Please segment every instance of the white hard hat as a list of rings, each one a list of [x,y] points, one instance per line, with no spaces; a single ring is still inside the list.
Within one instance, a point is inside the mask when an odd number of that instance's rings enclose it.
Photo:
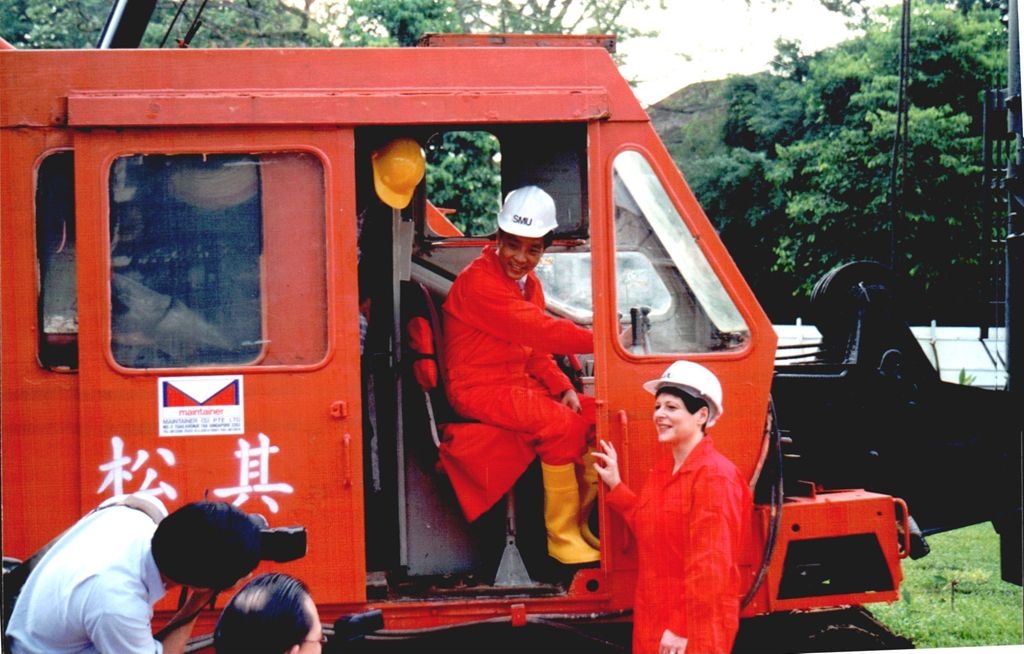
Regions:
[[[538,187],[530,185],[513,190],[507,196],[498,217],[498,228],[507,233],[530,238],[542,237],[557,227],[555,203],[550,195]]]
[[[670,365],[664,372],[660,378],[648,381],[643,384],[644,389],[655,395],[665,386],[675,387],[689,394],[704,400],[709,404],[709,417],[706,426],[711,427],[724,412],[721,384],[713,372],[701,365],[690,361],[681,360]]]

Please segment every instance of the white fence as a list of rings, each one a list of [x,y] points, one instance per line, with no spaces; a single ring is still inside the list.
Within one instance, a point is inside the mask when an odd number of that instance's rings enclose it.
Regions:
[[[933,322],[930,326],[910,327],[931,363],[940,371],[941,380],[954,383],[965,383],[979,387],[1005,389],[1007,382],[1007,375],[1005,365],[1005,328],[990,328],[986,339],[981,339],[981,330],[977,327],[940,327]],[[811,344],[820,341],[821,337],[816,327],[804,324],[798,319],[796,325],[773,325],[779,338],[779,345]]]

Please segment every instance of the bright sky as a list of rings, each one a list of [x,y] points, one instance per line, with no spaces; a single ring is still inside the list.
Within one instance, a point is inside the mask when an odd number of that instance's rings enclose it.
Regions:
[[[720,79],[732,73],[747,74],[765,70],[775,53],[774,42],[779,38],[800,41],[804,53],[816,52],[855,35],[846,25],[848,18],[824,9],[818,0],[792,0],[774,3],[766,0],[700,0],[667,0],[668,9],[634,10],[624,13],[621,22],[645,30],[657,30],[660,34],[655,38],[633,38],[619,44],[619,52],[625,55],[625,62],[621,69],[625,77],[639,82],[633,91],[645,106],[655,103],[679,89],[695,82]]]

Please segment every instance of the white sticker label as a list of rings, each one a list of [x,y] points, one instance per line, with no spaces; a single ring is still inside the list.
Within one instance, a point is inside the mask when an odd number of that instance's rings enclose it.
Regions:
[[[227,435],[244,434],[243,376],[164,377],[158,378],[159,436]]]

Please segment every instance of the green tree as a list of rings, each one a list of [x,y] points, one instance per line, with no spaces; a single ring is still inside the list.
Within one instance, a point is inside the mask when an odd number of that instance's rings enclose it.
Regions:
[[[343,44],[358,46],[414,45],[424,33],[434,32],[475,33],[532,33],[589,34],[614,33],[621,39],[644,34],[620,22],[621,14],[628,8],[648,8],[664,5],[664,0],[498,0],[349,0],[330,5],[328,23],[339,26],[335,32],[337,41]]]
[[[0,0],[0,27],[3,37],[17,47],[42,48],[78,48],[94,46],[111,5],[103,0],[80,0],[68,3],[48,3],[35,0]]]
[[[916,319],[967,320],[985,299],[982,282],[990,272],[979,256],[985,240],[997,235],[981,233],[983,191],[980,187],[980,93],[996,85],[1005,66],[1005,36],[998,11],[976,4],[970,7],[928,1],[914,5],[910,54],[908,161],[903,202],[905,217],[890,207],[889,180],[896,114],[899,7],[880,8],[866,15],[863,36],[813,56],[802,56],[789,44],[781,44],[773,72],[729,79],[724,94],[731,99],[720,134],[726,150],[706,159],[685,162],[682,168],[753,286],[788,287],[790,294],[805,296],[823,273],[843,262],[867,257],[889,263],[891,228],[896,228],[896,269],[923,300],[908,307]],[[774,312],[776,319],[792,318],[792,304]],[[743,238],[751,239],[750,245],[736,245]]]
[[[307,0],[300,6],[281,0],[210,0],[201,16],[202,26],[192,47],[326,47],[331,45],[324,25],[313,15],[313,0]],[[156,47],[166,32],[177,3],[159,3],[160,13],[155,15],[146,39]],[[167,45],[173,44],[173,39],[183,37],[193,16],[186,12],[175,27]],[[190,0],[186,8],[197,9],[202,0]]]
[[[665,7],[665,0],[660,0],[656,3],[646,0],[516,0],[493,0],[480,2],[471,0],[455,0],[461,12],[465,12],[468,19],[466,25],[472,31],[510,33],[588,33],[592,34],[615,33],[624,38],[640,35],[638,31],[620,22],[622,12],[629,8],[649,9],[653,6]]]
[[[326,31],[311,13],[311,0],[303,8],[278,0],[210,0],[201,16],[202,25],[192,43],[192,47],[260,47],[329,46]],[[69,0],[65,2],[50,2],[42,0],[0,0],[0,29],[4,38],[19,47],[40,48],[91,48],[95,46],[113,4],[112,0]],[[142,42],[141,47],[159,47],[181,2],[159,0]],[[166,47],[175,47],[176,40],[184,37],[203,0],[187,0],[181,16],[168,36]]]
[[[486,132],[478,131],[450,131],[441,133],[426,144],[427,173],[426,186],[429,200],[437,206],[455,211],[450,220],[466,235],[483,235],[492,233],[495,228],[496,217],[501,201],[501,173],[497,158],[500,152],[500,145],[496,137]]]
[[[637,35],[637,31],[619,23],[623,10],[632,7],[648,8],[656,4],[650,0],[331,0],[314,7],[313,0],[305,0],[302,6],[280,0],[210,0],[202,17],[202,27],[191,47],[263,47],[325,45],[364,46],[412,46],[427,32],[617,33],[622,38]],[[466,233],[480,234],[492,231],[501,190],[497,140],[481,132],[450,132],[426,145],[429,165],[426,179],[433,203],[456,211],[452,219]],[[0,0],[4,30],[17,44],[30,47],[93,47],[113,0],[74,0],[50,6],[47,0]],[[161,0],[143,42],[144,47],[158,47],[179,4]],[[170,44],[184,36],[202,0],[191,0],[171,33]]]
[[[350,0],[346,3],[335,3],[328,8],[328,23],[337,26],[334,37],[340,44],[354,47],[413,46],[423,34],[431,32],[453,32],[460,33],[468,31],[455,1],[447,0]]]
[[[622,39],[642,34],[620,21],[625,9],[664,6],[665,0],[337,0],[290,2],[282,0],[209,0],[202,16],[202,27],[192,43],[192,47],[270,47],[343,45],[354,46],[411,46],[426,32],[616,33]],[[0,0],[0,29],[5,39],[20,47],[77,48],[94,46],[114,0]],[[158,47],[181,0],[160,0],[143,44],[147,47]],[[168,42],[183,38],[202,0],[186,0],[186,7]]]

